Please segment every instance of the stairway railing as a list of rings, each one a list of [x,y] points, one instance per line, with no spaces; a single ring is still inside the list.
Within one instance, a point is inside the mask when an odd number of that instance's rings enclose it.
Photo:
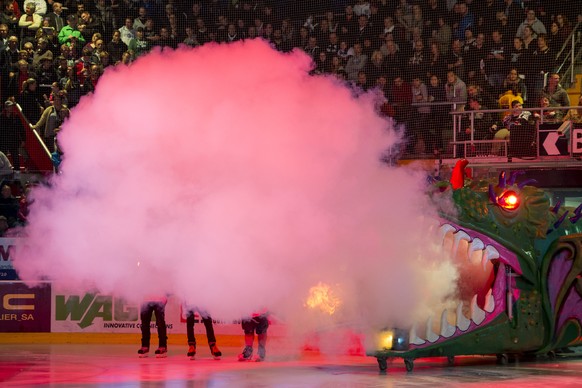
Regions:
[[[581,42],[582,36],[582,21],[577,23],[559,51],[556,56],[556,60],[559,60],[563,53],[569,50],[557,68],[555,72],[561,75],[563,86],[567,88],[576,82],[575,64],[582,58],[582,46]]]

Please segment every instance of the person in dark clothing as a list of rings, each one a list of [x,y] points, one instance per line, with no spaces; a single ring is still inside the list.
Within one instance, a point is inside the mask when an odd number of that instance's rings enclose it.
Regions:
[[[198,313],[205,327],[208,343],[211,353],[215,359],[220,359],[222,354],[216,344],[216,338],[214,332],[213,322],[211,317],[205,312],[203,311]],[[189,347],[187,356],[194,360],[196,353],[196,341],[194,333],[195,315],[196,308],[187,308],[186,320],[187,338]]]
[[[3,185],[0,192],[0,216],[6,217],[9,226],[11,227],[15,226],[18,217],[19,205],[18,201],[12,194],[12,188],[8,185]]]
[[[7,100],[4,105],[4,109],[0,115],[0,151],[5,153],[10,153],[12,160],[12,165],[16,171],[20,171],[20,164],[19,149],[25,138],[25,132],[22,123],[14,111],[15,105],[11,100]]]
[[[149,352],[151,333],[150,326],[152,314],[155,314],[159,345],[157,350],[155,352],[157,358],[163,358],[167,357],[167,331],[165,319],[165,307],[167,303],[167,297],[153,297],[149,299],[142,304],[140,313],[142,338],[141,339],[141,347],[138,352],[140,358],[147,357]]]
[[[35,123],[39,120],[43,110],[42,105],[39,98],[37,90],[37,81],[33,78],[28,78],[23,84],[22,91],[18,96],[17,100],[22,110],[24,117],[31,123]]]

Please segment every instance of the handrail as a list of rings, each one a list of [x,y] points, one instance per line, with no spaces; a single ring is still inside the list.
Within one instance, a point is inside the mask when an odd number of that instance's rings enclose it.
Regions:
[[[568,58],[570,59],[570,63],[568,67],[563,74],[570,73],[570,84],[574,84],[576,80],[574,70],[576,60],[579,59],[582,54],[582,50],[576,51],[576,41],[581,39],[579,36],[582,24],[582,20],[575,25],[570,34],[564,42],[562,47],[556,56],[556,60],[560,57],[570,42],[570,50],[569,55],[566,55],[561,63],[556,67],[555,72],[561,74],[563,68],[568,62]],[[578,34],[578,39],[574,38]]]
[[[52,155],[50,151],[46,145],[36,129],[34,129],[32,125],[27,118],[23,113],[21,106],[19,104],[15,104],[18,110],[21,117],[29,127],[42,147],[49,159],[51,159]]]
[[[581,25],[582,25],[582,20],[575,25],[570,34],[566,39],[563,44],[560,50],[556,56],[556,60],[560,57],[563,52],[568,45],[569,40],[572,39],[572,41],[574,41],[573,37],[576,32]]]

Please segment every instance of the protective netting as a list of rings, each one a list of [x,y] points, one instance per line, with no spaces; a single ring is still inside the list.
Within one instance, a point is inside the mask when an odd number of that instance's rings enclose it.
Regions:
[[[263,39],[278,51],[303,50],[313,58],[312,76],[329,75],[343,79],[349,87],[363,90],[378,89],[386,97],[378,112],[391,118],[405,129],[407,142],[397,154],[403,158],[478,156],[492,156],[537,155],[539,122],[561,123],[565,120],[579,121],[579,115],[562,110],[535,111],[537,107],[561,107],[578,105],[578,100],[570,101],[568,93],[560,85],[560,76],[552,73],[571,55],[570,41],[577,36],[575,29],[582,16],[569,2],[524,0],[405,0],[269,1],[207,0],[202,1],[144,0],[5,1],[1,18],[1,100],[17,102],[23,111],[21,121],[30,123],[46,147],[33,146],[38,141],[33,132],[20,130],[20,125],[3,113],[3,128],[18,128],[2,134],[1,147],[16,169],[41,170],[45,168],[41,160],[51,153],[58,164],[58,151],[54,140],[61,124],[83,95],[93,93],[101,75],[110,67],[129,65],[157,45],[167,51],[183,45],[196,46],[216,42],[226,44],[240,40]],[[449,112],[504,109],[495,112],[453,115]],[[511,103],[520,102],[522,110],[534,109],[530,114],[512,111]]]

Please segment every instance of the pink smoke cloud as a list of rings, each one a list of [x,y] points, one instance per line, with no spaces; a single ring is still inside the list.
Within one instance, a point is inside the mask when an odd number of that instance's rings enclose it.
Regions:
[[[336,285],[345,303],[342,321],[367,321],[372,326],[412,323],[413,310],[426,306],[450,292],[443,284],[456,275],[440,266],[428,231],[435,217],[424,194],[424,174],[410,169],[390,167],[379,160],[382,153],[399,142],[390,122],[376,114],[374,93],[357,97],[335,78],[310,76],[311,59],[303,53],[280,54],[259,40],[240,43],[151,53],[128,67],[116,67],[105,72],[94,95],[87,97],[75,108],[59,139],[65,152],[62,173],[53,177],[49,186],[37,189],[27,228],[27,245],[16,252],[15,265],[23,279],[49,278],[78,290],[95,289],[136,301],[149,294],[169,293],[206,308],[215,318],[236,318],[263,307],[283,317],[305,313],[303,302],[310,287],[321,281]],[[435,276],[439,288],[431,293],[425,291]]]

